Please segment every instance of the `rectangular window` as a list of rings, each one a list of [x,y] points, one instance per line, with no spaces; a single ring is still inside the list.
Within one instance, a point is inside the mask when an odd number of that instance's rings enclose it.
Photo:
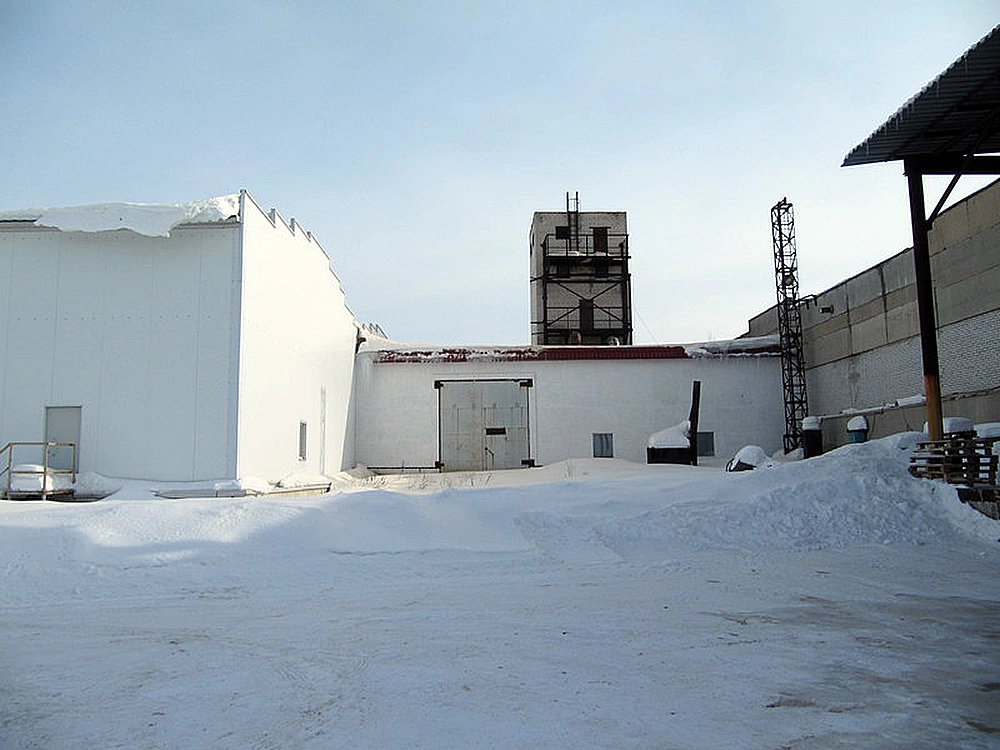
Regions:
[[[299,422],[298,445],[298,457],[301,462],[307,460],[307,422]]]
[[[605,254],[608,252],[608,227],[593,227],[592,230],[593,234],[594,252]]]
[[[556,226],[555,233],[556,239],[560,239],[567,240],[570,238],[570,228],[567,224],[563,226]]]
[[[613,433],[593,433],[593,456],[596,458],[602,457],[613,458]]]
[[[714,439],[714,432],[709,431],[705,432],[700,431],[697,433],[698,449],[698,457],[711,457],[715,456]]]

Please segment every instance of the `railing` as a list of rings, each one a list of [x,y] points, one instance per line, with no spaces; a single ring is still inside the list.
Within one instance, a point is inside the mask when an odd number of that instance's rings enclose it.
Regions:
[[[918,443],[911,458],[909,471],[913,476],[931,479],[940,479],[952,484],[971,486],[996,486],[997,476],[998,456],[993,453],[993,447],[1000,438],[956,437],[935,441],[930,441]]]
[[[606,239],[596,242],[592,234],[581,233],[576,238],[560,237],[554,234],[548,234],[542,239],[541,246],[546,257],[577,257],[581,256],[600,257],[614,259],[628,258],[628,234],[607,234]]]
[[[52,453],[59,449],[69,449],[71,460],[70,465],[76,467],[76,444],[48,441],[43,442],[9,442],[0,449],[0,496],[6,499],[39,497],[46,501],[50,495],[73,495],[76,476],[75,468],[71,469],[54,468],[51,464]],[[24,461],[15,461],[15,450],[21,449],[22,457],[24,450],[29,448],[40,449],[41,455],[41,463],[28,463]],[[68,486],[59,486],[58,478],[69,476]],[[28,482],[23,485],[14,481],[18,477],[29,477]],[[34,487],[34,477],[38,477],[38,489]]]

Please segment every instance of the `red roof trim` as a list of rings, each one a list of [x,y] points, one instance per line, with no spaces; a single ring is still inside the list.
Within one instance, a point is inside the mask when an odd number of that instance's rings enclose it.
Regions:
[[[376,352],[375,362],[380,364],[403,363],[433,363],[498,362],[510,361],[519,362],[544,361],[593,361],[655,359],[689,359],[684,347],[678,346],[572,346],[568,347],[516,347],[505,349],[450,348],[417,350],[384,350]]]

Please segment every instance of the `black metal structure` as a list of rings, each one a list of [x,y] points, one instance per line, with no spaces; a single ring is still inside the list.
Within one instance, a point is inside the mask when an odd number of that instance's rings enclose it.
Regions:
[[[842,166],[848,166],[902,160],[908,184],[918,309],[929,435],[931,441],[943,438],[937,332],[928,233],[961,176],[1000,174],[1000,156],[983,156],[1000,151],[1000,26],[997,26],[933,81],[908,101],[876,131],[847,155]],[[928,217],[926,213],[923,175],[951,175],[952,179]]]
[[[797,259],[792,204],[784,198],[771,209],[772,234],[777,301],[778,326],[781,351],[781,363],[784,403],[785,429],[783,443],[786,454],[802,445],[802,421],[807,415],[807,400],[801,317],[799,306],[799,292]]]
[[[544,235],[532,252],[541,252],[540,275],[532,279],[532,285],[540,284],[540,301],[532,323],[532,343],[550,345],[599,345],[632,343],[631,286],[630,282],[628,236],[626,232],[614,232],[607,226],[582,226],[578,193],[572,196],[566,193],[565,223],[554,227],[554,231]],[[584,214],[585,219],[594,214]]]

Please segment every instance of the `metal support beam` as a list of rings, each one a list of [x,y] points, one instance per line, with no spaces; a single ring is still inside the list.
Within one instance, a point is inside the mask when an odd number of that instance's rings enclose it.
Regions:
[[[957,174],[972,175],[993,175],[1000,174],[1000,156],[981,156],[977,155],[970,158],[960,154],[949,154],[951,155],[916,157],[904,159],[904,164],[908,174],[912,166],[917,166],[923,175],[944,175],[949,176]]]
[[[923,175],[918,164],[910,160],[904,160],[904,167],[908,182],[909,192],[915,278],[925,390],[928,431],[930,440],[942,440],[943,428],[936,321],[928,237],[929,225],[927,221],[923,185]]]

